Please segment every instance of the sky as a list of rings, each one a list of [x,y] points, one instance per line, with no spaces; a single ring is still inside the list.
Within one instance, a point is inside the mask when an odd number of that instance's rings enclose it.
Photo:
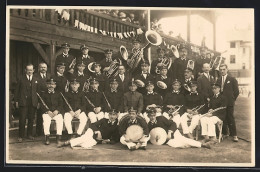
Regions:
[[[228,46],[228,40],[230,39],[230,35],[227,35],[238,29],[247,29],[248,25],[254,26],[254,11],[251,9],[215,9],[217,17],[216,26],[216,50],[220,52],[227,50]],[[197,15],[191,15],[191,42],[200,45],[204,35],[206,38],[206,46],[213,50],[213,28],[212,24],[205,19]],[[171,31],[173,31],[173,36],[176,36],[180,33],[182,37],[186,40],[187,34],[187,16],[179,16],[181,17],[176,17],[162,18],[159,22],[162,26],[163,31],[167,34]]]

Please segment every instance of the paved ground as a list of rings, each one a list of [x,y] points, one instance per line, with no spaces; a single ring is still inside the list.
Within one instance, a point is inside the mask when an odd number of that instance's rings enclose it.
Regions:
[[[10,134],[9,146],[10,156],[9,155],[10,160],[55,161],[70,161],[99,162],[160,162],[175,163],[179,162],[200,163],[200,162],[207,163],[251,163],[251,143],[244,140],[250,140],[250,112],[249,104],[250,102],[248,98],[240,97],[237,102],[235,113],[238,129],[238,136],[242,139],[237,143],[232,142],[231,137],[218,144],[214,145],[211,149],[197,148],[179,149],[175,149],[168,146],[167,145],[159,146],[148,144],[146,151],[142,150],[138,150],[131,152],[119,143],[115,145],[97,145],[91,150],[75,150],[68,147],[56,149],[55,139],[51,145],[47,146],[43,145],[43,137],[38,138],[33,142],[26,140],[22,143],[16,143],[17,131],[11,131]]]

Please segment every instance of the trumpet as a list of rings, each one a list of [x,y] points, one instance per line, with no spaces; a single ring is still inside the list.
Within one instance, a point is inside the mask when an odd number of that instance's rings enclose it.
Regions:
[[[180,110],[183,105],[176,105],[171,108],[170,109],[168,112],[169,116],[173,117],[175,113],[176,113]]]

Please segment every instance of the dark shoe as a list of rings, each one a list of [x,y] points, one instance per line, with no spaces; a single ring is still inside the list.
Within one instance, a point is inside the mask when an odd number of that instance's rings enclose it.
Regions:
[[[32,136],[28,136],[28,139],[33,140],[34,140],[36,139]]]
[[[205,138],[200,142],[203,144],[204,144],[210,141],[210,139],[206,138]]]
[[[72,138],[72,134],[69,134],[68,136],[68,140],[71,140]]]
[[[208,149],[211,149],[210,142],[206,142],[208,143],[204,143],[200,146]]]
[[[207,143],[214,144],[218,143],[218,139],[214,138],[210,139],[211,140]]]
[[[140,146],[139,149],[144,150],[146,150],[146,146]]]
[[[58,145],[61,141],[61,135],[56,135],[56,141]]]
[[[132,146],[128,149],[131,151],[136,150],[136,146]]]
[[[77,134],[76,134],[75,138],[81,137],[81,135]]]
[[[48,145],[50,144],[49,135],[46,135],[45,138],[45,144]]]
[[[233,136],[233,140],[234,142],[238,142],[238,137],[237,136]]]
[[[20,143],[24,140],[20,137],[19,136],[17,141]]]
[[[76,134],[71,134],[71,139],[73,139],[77,137]]]
[[[57,146],[59,148],[70,145],[70,141],[68,140],[64,142],[59,142]]]

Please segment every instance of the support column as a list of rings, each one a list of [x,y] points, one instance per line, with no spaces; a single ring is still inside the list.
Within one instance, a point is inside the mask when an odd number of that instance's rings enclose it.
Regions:
[[[50,46],[48,48],[48,52],[50,60],[50,66],[49,64],[51,74],[53,75],[55,72],[55,67],[56,53],[56,49],[55,42],[51,40]]]
[[[187,12],[187,42],[191,43],[190,42],[190,18],[191,12],[189,9]]]

